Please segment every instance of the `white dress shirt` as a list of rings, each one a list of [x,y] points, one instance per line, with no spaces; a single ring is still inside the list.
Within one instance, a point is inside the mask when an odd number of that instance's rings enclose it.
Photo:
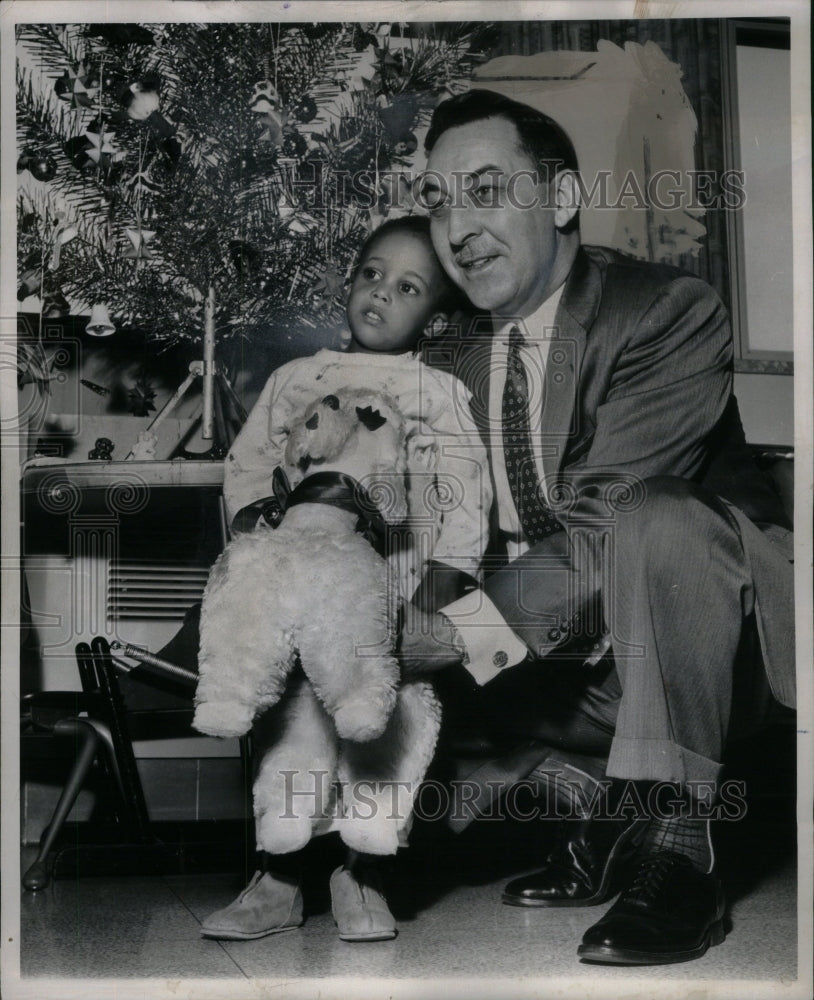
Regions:
[[[510,562],[527,550],[507,475],[503,447],[502,401],[507,371],[508,341],[512,327],[517,327],[525,339],[520,354],[526,370],[529,390],[529,422],[532,450],[541,487],[545,494],[541,425],[543,413],[545,369],[551,342],[557,335],[555,318],[564,285],[559,287],[530,318],[508,321],[494,333],[491,354],[489,393],[489,422],[491,437],[491,456],[499,527],[506,543]],[[494,678],[503,668],[514,665],[524,659],[528,651],[526,646],[506,623],[501,614],[483,591],[478,588],[441,610],[455,625],[466,647],[465,666],[479,685]]]

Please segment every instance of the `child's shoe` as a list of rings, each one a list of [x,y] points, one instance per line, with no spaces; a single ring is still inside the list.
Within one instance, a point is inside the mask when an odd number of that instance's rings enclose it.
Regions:
[[[369,883],[377,880],[372,878],[363,882],[358,881],[347,868],[339,867],[332,875],[330,881],[333,914],[341,940],[352,942],[387,940],[396,937],[395,920],[379,887]]]
[[[297,928],[303,923],[303,903],[301,891],[296,881],[257,871],[250,882],[233,903],[213,913],[202,922],[201,935],[208,938],[228,940],[251,940],[275,933]]]

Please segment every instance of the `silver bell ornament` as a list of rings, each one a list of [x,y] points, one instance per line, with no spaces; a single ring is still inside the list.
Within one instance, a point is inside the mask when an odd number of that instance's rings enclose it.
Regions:
[[[93,306],[89,321],[85,328],[87,333],[96,337],[104,337],[109,336],[115,333],[116,327],[112,322],[109,313],[107,304],[102,303],[98,303]]]

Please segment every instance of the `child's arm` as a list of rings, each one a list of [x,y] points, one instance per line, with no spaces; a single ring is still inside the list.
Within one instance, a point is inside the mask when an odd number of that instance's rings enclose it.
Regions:
[[[271,374],[240,432],[233,443],[225,460],[223,492],[228,522],[230,526],[235,516],[243,507],[272,494],[272,474],[275,467],[281,463],[284,443],[270,435],[270,416],[280,407],[280,371]]]

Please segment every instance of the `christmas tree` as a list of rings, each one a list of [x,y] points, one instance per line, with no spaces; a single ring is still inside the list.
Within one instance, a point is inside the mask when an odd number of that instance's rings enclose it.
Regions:
[[[427,122],[434,106],[485,57],[490,25],[459,23],[398,25],[328,23],[20,25],[17,120],[20,189],[18,197],[19,300],[35,295],[45,317],[65,315],[70,307],[90,312],[89,333],[105,334],[118,324],[138,330],[155,350],[202,339],[207,299],[214,304],[214,330],[220,347],[294,337],[298,328],[341,323],[343,290],[353,258],[365,237],[388,213],[413,211],[408,184],[399,180],[417,147],[416,130]]]

